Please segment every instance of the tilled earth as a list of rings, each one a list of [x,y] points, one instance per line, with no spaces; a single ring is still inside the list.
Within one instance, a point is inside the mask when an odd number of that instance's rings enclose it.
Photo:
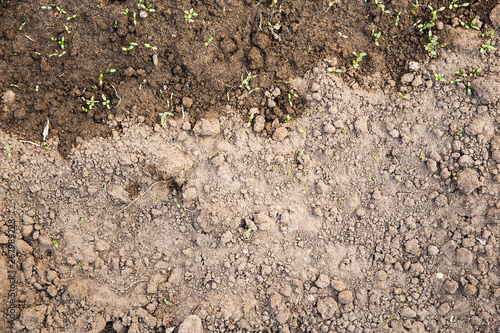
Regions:
[[[3,101],[0,176],[0,282],[1,309],[0,332],[37,332],[497,332],[500,328],[500,61],[495,51],[482,46],[498,40],[488,32],[498,27],[500,8],[490,0],[451,10],[448,2],[424,3],[417,7],[402,1],[387,2],[388,15],[373,3],[358,1],[329,5],[257,2],[151,3],[156,10],[141,18],[136,4],[123,1],[95,3],[77,1],[41,10],[31,2],[1,2],[2,26],[11,26],[0,40],[4,73],[0,80]],[[364,33],[365,19],[376,25],[387,19],[408,38],[394,58],[378,56],[372,35]],[[56,26],[67,39],[67,55],[31,59],[48,70],[15,61],[28,61],[29,39],[49,37]],[[412,24],[419,19],[429,20],[428,4],[437,9],[442,24],[432,30],[443,44],[436,56],[427,56],[420,43],[427,40]],[[309,58],[300,58],[300,51],[308,41],[293,31],[292,17],[298,19],[296,28],[316,40],[344,32],[360,36],[350,47],[324,41],[325,50],[312,43]],[[268,65],[271,53],[281,61],[289,56],[299,60],[282,72]],[[109,111],[102,103],[83,113],[87,101],[104,93],[111,98]],[[368,51],[358,70],[352,68],[351,46]],[[240,85],[245,69],[254,71],[249,88],[261,87],[250,94]],[[227,35],[234,42],[234,58],[213,55],[224,50]],[[3,18],[18,16],[32,8],[23,28]],[[263,68],[251,68],[254,48],[264,55]],[[192,23],[185,22],[182,10],[194,7],[199,14]],[[125,53],[120,47],[132,41],[132,34],[141,45]],[[8,86],[17,77],[40,87]],[[463,28],[460,21],[470,25],[477,12],[480,30]],[[5,60],[14,40],[25,46]],[[391,49],[382,31],[380,53]],[[343,21],[326,21],[324,15],[342,15]],[[275,11],[271,24],[283,27],[269,29],[266,16]],[[215,22],[226,14],[229,19],[218,29]],[[142,47],[144,42],[160,47],[155,51]],[[66,19],[84,9],[87,16]],[[213,47],[202,45],[214,34]],[[399,25],[394,25],[397,12],[402,11]],[[317,26],[330,29],[313,34]],[[157,54],[158,66],[153,65],[152,54]],[[31,109],[37,103],[44,103],[40,110]],[[303,18],[315,12],[315,21]],[[104,71],[102,87],[97,78]]]

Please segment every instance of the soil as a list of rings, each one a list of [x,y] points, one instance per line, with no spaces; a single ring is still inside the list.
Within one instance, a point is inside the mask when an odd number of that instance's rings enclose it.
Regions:
[[[140,2],[118,1],[97,2],[79,1],[43,5],[30,1],[0,1],[0,98],[0,144],[2,148],[0,168],[0,258],[1,332],[496,332],[500,330],[500,78],[500,59],[495,48],[500,21],[498,1],[472,1],[468,4],[444,1],[340,1],[334,4],[309,1]],[[184,10],[196,12],[188,23]],[[432,23],[420,33],[418,25]],[[361,52],[367,55],[353,63]]]

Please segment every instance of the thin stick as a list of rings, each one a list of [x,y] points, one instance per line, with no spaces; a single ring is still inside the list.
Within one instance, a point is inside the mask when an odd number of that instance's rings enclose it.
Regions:
[[[167,181],[158,181],[149,186],[149,187],[146,191],[142,193],[130,203],[124,208],[120,210],[114,214],[113,213],[113,217],[129,208],[130,206],[138,200],[144,195],[155,185],[159,183],[165,182]]]
[[[111,288],[110,289],[116,292],[120,292],[122,293],[126,291],[133,286],[138,283],[145,282],[149,281],[146,279],[141,279],[143,280],[139,280],[135,281],[130,285],[126,288],[124,289],[118,290]]]
[[[36,143],[29,141],[23,140],[19,140],[20,142],[25,143],[31,144],[39,147],[40,145]]]

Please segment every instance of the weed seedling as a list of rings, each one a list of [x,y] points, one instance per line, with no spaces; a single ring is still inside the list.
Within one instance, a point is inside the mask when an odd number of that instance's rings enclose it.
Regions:
[[[143,2],[143,0],[139,0],[138,4],[138,8],[140,9],[144,9],[146,11],[153,12],[157,11],[156,10],[152,8],[151,9],[152,5],[145,6],[142,2]]]
[[[111,109],[110,104],[110,99],[109,101],[104,94],[101,95],[103,102],[102,101],[103,106],[105,106],[109,109]]]
[[[484,53],[488,52],[496,51],[496,48],[494,46],[494,42],[492,43],[491,39],[486,42],[486,43],[482,45],[481,50],[480,49],[481,54],[486,54]]]
[[[472,89],[471,84],[470,82],[467,82],[467,93],[470,94]]]
[[[446,80],[441,76],[443,75],[437,74],[436,73],[434,74],[437,81],[446,82]]]
[[[194,22],[193,17],[199,16],[198,15],[194,10],[192,7],[189,11],[187,10],[184,11],[185,22],[186,20],[188,23],[192,23]]]
[[[258,87],[251,89],[249,85],[249,81],[257,76],[258,75],[254,75],[251,73],[247,73],[247,78],[243,79],[239,87],[244,87],[248,90],[248,94],[250,94],[255,91],[257,91],[261,88]],[[228,98],[229,100],[229,96],[228,94]]]
[[[248,237],[249,237],[249,235],[252,230],[250,227],[248,230],[243,233]]]
[[[130,42],[129,44],[130,45],[126,47],[122,47],[123,52],[124,51],[127,51],[132,50],[135,46],[139,45],[138,44],[134,42]]]
[[[169,303],[166,298],[165,300],[164,298],[163,302],[167,305],[169,305]]]
[[[457,4],[458,0],[452,0],[451,5],[450,3],[449,8],[450,10],[454,8],[459,8],[469,6],[469,3]]]
[[[69,35],[71,33],[70,28],[69,30],[68,26],[65,25],[65,30]]]
[[[390,12],[390,11],[385,9],[385,6],[382,1],[376,0],[375,1],[375,3],[383,13],[389,14]]]
[[[86,101],[86,103],[88,107],[89,108],[86,108],[82,106],[82,110],[85,112],[87,112],[93,108],[94,104],[95,103],[99,103],[99,101],[95,101],[94,98],[94,96],[91,96],[91,99]]]
[[[299,97],[298,94],[295,93],[293,89],[291,89],[289,94],[288,92],[288,99],[290,106],[293,106],[292,97],[298,98]]]
[[[398,26],[400,19],[400,17],[401,11],[399,11],[396,18],[395,25],[396,26]]]
[[[475,30],[480,31],[480,29],[476,24],[476,18],[474,18],[471,22],[470,27]]]
[[[333,0],[335,1],[330,1],[328,4],[328,6],[327,11],[326,9],[325,13],[333,7],[333,5],[338,3],[340,1],[338,0]]]
[[[483,39],[485,37],[487,37],[492,38],[494,34],[494,30],[492,30],[488,31],[486,34],[482,34]]]
[[[432,16],[431,23],[433,23],[437,18],[437,14],[442,11],[445,10],[445,7],[442,7],[438,9],[434,10],[432,6],[428,5],[428,7],[431,11]]]
[[[366,53],[362,53],[358,54],[355,52],[352,53],[355,55],[356,59],[353,60],[353,67],[354,69],[358,69],[360,61],[364,58],[363,57],[367,55]]]
[[[160,118],[161,116],[160,123],[163,128],[165,128],[165,120],[166,116],[174,116],[174,114],[169,112],[162,112],[164,113],[159,113]]]
[[[288,123],[290,121],[291,117],[288,113],[285,121],[285,123]]]
[[[249,118],[247,125],[247,127],[250,127],[255,115],[252,113]]]
[[[59,246],[58,242],[55,240],[54,239],[53,243],[56,248],[60,247]]]
[[[408,97],[402,93],[400,92],[397,94],[402,98],[406,100],[408,99]]]
[[[375,40],[375,45],[378,46],[379,46],[378,40],[381,36],[381,32],[375,33],[373,29],[371,32],[371,33]]]
[[[457,181],[458,179],[456,175],[456,173],[454,173],[452,174],[453,180]]]
[[[68,21],[77,17],[77,16],[75,13],[74,15],[67,17],[67,21]]]
[[[101,72],[99,79],[99,85],[102,86],[103,82],[103,75]]]
[[[7,156],[10,158],[12,155],[10,147],[5,147],[5,148],[7,152]]]
[[[19,30],[22,30],[26,23],[27,22],[23,22],[19,28]]]
[[[116,69],[106,69],[106,72],[113,73],[117,72],[116,71]]]
[[[207,48],[213,40],[215,38],[211,37],[210,37],[207,42],[204,43],[204,44]]]
[[[143,45],[147,48],[148,48],[152,49],[155,53],[157,51],[157,47],[155,46],[151,46],[151,45],[147,43]]]
[[[469,76],[473,76],[476,77],[479,72],[481,72],[482,69],[480,68],[476,69],[473,69],[469,75]]]

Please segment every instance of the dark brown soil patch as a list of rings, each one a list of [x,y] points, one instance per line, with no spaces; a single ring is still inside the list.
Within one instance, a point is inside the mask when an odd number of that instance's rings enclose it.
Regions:
[[[0,3],[0,63],[2,92],[11,88],[16,94],[14,102],[5,105],[0,115],[0,127],[28,140],[41,141],[43,128],[49,118],[51,126],[49,137],[58,137],[62,153],[67,154],[77,137],[110,136],[109,121],[118,131],[122,119],[142,117],[147,124],[160,123],[160,112],[180,115],[184,112],[195,118],[223,113],[227,103],[245,109],[260,107],[270,124],[276,118],[283,121],[304,109],[300,91],[297,98],[291,92],[291,79],[301,75],[323,59],[331,60],[343,78],[371,88],[397,82],[407,67],[408,61],[420,61],[429,54],[424,48],[428,36],[419,32],[415,25],[432,21],[430,6],[435,9],[445,6],[436,19],[450,25],[455,19],[467,25],[477,16],[481,22],[488,22],[488,14],[498,1],[475,1],[466,7],[449,9],[449,1],[421,1],[417,7],[407,0],[385,1],[385,7],[361,0],[340,1],[329,8],[328,2],[308,1],[258,1],[254,0],[147,2],[156,12],[146,12],[147,17],[141,17],[137,2],[127,1],[90,2],[78,0],[67,3],[59,2],[45,10],[33,1],[13,1]],[[268,105],[265,92],[281,89],[275,105]],[[353,68],[354,53],[366,53],[357,70]],[[192,8],[197,14],[191,23],[186,21],[184,11]],[[241,83],[250,75],[256,75],[248,81],[248,89]],[[381,33],[377,46],[372,33]],[[137,43],[132,50],[123,51],[131,43]],[[146,43],[157,49],[146,48]]]

